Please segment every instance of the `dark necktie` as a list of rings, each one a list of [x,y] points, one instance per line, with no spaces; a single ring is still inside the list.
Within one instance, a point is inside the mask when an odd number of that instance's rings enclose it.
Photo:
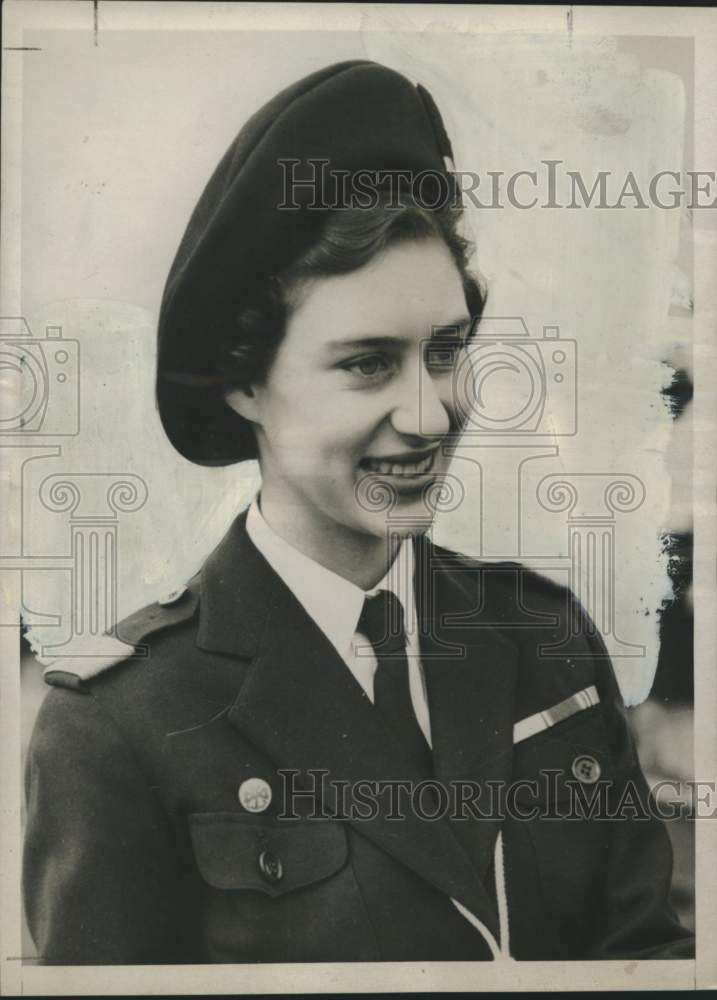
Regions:
[[[374,679],[374,703],[405,748],[420,774],[427,777],[432,774],[432,753],[416,717],[411,701],[403,608],[398,598],[391,591],[381,590],[375,596],[366,598],[357,629],[368,637],[375,651],[377,667]]]

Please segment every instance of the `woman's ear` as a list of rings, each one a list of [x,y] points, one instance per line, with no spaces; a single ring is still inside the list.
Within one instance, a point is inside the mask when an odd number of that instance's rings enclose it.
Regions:
[[[252,386],[240,387],[236,386],[225,391],[224,396],[225,401],[229,407],[245,419],[253,423],[259,423],[259,408],[257,394]]]

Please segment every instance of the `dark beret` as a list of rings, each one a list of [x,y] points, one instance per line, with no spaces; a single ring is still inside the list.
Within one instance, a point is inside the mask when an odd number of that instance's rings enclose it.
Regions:
[[[333,65],[314,73],[282,91],[249,119],[224,155],[205,188],[193,212],[171,268],[163,294],[158,327],[157,401],[163,426],[172,444],[185,458],[203,465],[224,465],[257,456],[251,427],[225,403],[217,365],[219,344],[229,336],[238,316],[267,277],[280,272],[318,239],[330,208],[306,208],[318,198],[319,205],[341,207],[344,192],[351,194],[357,171],[409,172],[453,181],[444,161],[453,154],[438,111],[428,91],[396,72],[370,61],[352,61]],[[314,187],[286,184],[291,178],[316,180]],[[347,172],[341,191],[333,180],[337,171]],[[324,168],[308,163],[314,160],[329,161]]]

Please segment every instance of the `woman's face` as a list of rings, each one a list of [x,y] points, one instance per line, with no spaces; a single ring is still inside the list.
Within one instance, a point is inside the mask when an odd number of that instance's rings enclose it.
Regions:
[[[283,339],[264,382],[253,387],[249,398],[235,389],[226,400],[256,424],[262,474],[262,507],[270,522],[281,522],[285,538],[288,526],[305,545],[334,545],[341,534],[385,539],[388,530],[404,535],[427,529],[432,517],[431,503],[426,501],[426,489],[439,482],[449,462],[440,449],[446,435],[458,429],[453,397],[453,374],[462,354],[455,344],[467,336],[470,323],[460,274],[446,246],[436,238],[397,244],[360,270],[344,275],[315,279],[300,290]],[[386,500],[395,500],[388,512]]]

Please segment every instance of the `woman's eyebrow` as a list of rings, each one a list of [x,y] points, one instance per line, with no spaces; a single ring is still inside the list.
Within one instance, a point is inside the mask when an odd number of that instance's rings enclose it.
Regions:
[[[406,346],[408,339],[392,335],[379,333],[371,334],[358,334],[354,336],[329,342],[326,346],[331,351],[337,352],[349,349],[357,349]],[[431,331],[431,338],[444,336],[448,333],[462,333],[472,322],[472,318],[466,315],[445,323],[434,324]]]
[[[329,350],[338,352],[350,349],[357,349],[382,347],[395,347],[404,344],[406,341],[399,337],[383,334],[359,334],[353,337],[332,341],[326,345]]]

